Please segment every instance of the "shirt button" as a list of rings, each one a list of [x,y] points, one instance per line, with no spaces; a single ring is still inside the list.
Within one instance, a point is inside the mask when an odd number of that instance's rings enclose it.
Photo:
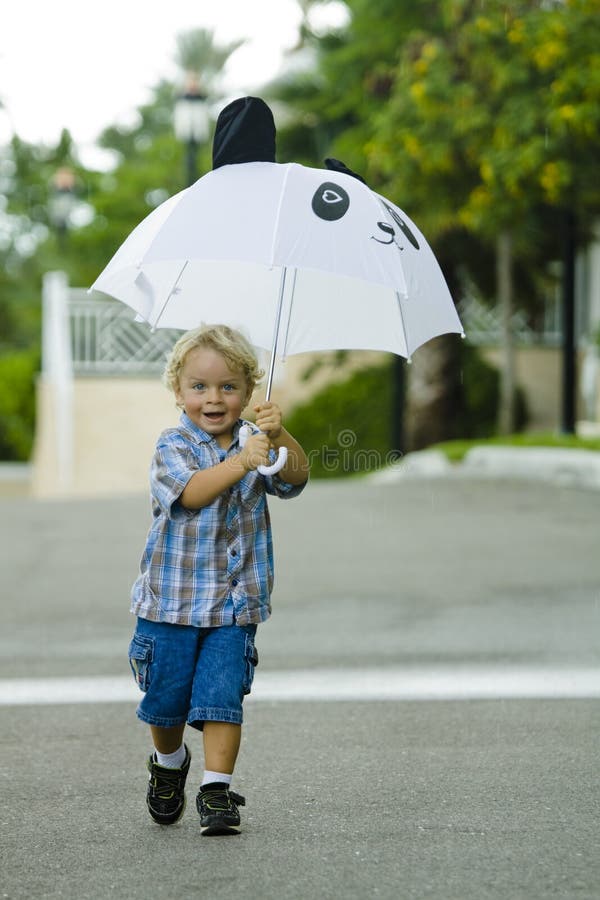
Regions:
[[[237,579],[232,579],[231,584],[233,587],[237,586],[239,582],[238,581]]]
[[[230,552],[232,557],[235,557],[237,555],[237,551],[234,549],[233,548]]]

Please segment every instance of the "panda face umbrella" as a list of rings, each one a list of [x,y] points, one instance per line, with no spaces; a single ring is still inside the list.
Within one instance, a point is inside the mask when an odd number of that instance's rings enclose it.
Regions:
[[[373,191],[340,163],[325,170],[275,162],[275,126],[270,108],[259,98],[245,97],[230,103],[219,115],[213,145],[213,170],[154,210],[130,234],[92,286],[128,304],[151,327],[190,329],[204,322],[219,322],[243,329],[255,345],[273,351],[266,394],[269,398],[276,355],[334,349],[367,349],[389,351],[407,357],[428,340],[442,333],[463,331],[437,260],[420,231],[403,211]]]
[[[463,331],[437,260],[420,231],[403,211],[350,175],[302,166],[258,161],[221,166],[161,205],[136,227],[92,286],[126,303],[153,327],[190,329],[204,322],[222,322],[244,330],[256,346],[274,350],[283,355],[327,349],[368,349],[388,351],[407,357],[428,340],[442,333]]]

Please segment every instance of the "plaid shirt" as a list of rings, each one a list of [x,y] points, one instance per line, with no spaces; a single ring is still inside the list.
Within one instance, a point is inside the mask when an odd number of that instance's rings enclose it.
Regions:
[[[179,499],[186,485],[196,471],[213,466],[239,451],[237,436],[242,419],[234,427],[234,440],[228,450],[222,449],[214,438],[196,426],[184,412],[179,427],[164,431],[158,439],[151,467],[151,492],[153,519],[142,558],[139,576],[132,587],[131,611],[138,616],[150,620],[203,627],[213,627],[236,622],[241,625],[259,623],[268,618],[271,611],[270,598],[273,582],[273,552],[270,522],[266,493],[282,497],[295,497],[305,485],[293,486],[276,476],[263,476],[253,470],[231,488],[223,492],[209,505],[197,510],[185,509]]]

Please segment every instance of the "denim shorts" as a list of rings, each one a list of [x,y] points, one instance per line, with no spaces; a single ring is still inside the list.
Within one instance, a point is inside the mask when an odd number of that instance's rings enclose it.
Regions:
[[[242,724],[242,706],[244,695],[250,692],[258,657],[255,647],[256,625],[240,626],[235,624],[211,628],[169,624],[138,618],[136,628],[129,649],[130,665],[137,683],[144,695],[137,709],[138,718],[152,725],[170,727],[186,723],[202,731],[204,721],[217,721]]]

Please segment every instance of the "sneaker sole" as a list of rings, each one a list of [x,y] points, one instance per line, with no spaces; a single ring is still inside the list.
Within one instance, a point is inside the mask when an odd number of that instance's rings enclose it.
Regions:
[[[202,836],[217,836],[236,835],[241,833],[241,826],[230,825],[226,825],[222,823],[212,824],[201,826],[201,832]]]

